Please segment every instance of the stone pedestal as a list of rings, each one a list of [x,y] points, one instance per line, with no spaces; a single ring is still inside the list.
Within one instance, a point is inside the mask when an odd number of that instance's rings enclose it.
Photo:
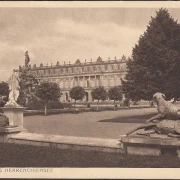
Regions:
[[[2,108],[4,112],[4,113],[9,119],[9,125],[23,127],[23,110],[26,108],[22,107],[4,107]]]
[[[120,140],[123,145],[125,152],[128,154],[145,155],[158,156],[166,154],[178,155],[176,156],[180,157],[180,140],[179,138],[175,138],[169,137],[162,135],[157,135],[153,137],[148,137],[136,135],[132,136],[127,136],[121,137],[121,140]]]
[[[5,127],[0,127],[0,143],[7,143],[9,138],[13,135],[20,133],[22,130],[22,128],[17,126],[9,126]]]
[[[24,129],[23,124],[23,112],[25,108],[23,107],[4,107],[2,108],[4,112],[4,113],[9,119],[9,125],[12,126],[18,126],[18,127],[22,129],[20,130],[27,132],[27,131],[28,130]]]
[[[141,145],[137,146],[138,145],[133,145],[129,144],[128,146],[127,144],[126,151],[127,154],[140,155],[146,155],[155,156],[159,156],[161,155],[161,151],[160,148],[159,148],[152,146],[145,146]]]

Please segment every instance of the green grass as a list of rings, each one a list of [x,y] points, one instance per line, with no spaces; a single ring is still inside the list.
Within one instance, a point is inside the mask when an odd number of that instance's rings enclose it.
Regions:
[[[46,147],[39,147],[23,145],[11,144],[0,144],[1,148],[0,149],[0,167],[113,167],[136,168],[180,168],[180,160],[176,156],[172,156],[166,155],[158,157],[146,156],[140,156],[121,154],[112,153],[92,152],[84,151],[68,150],[64,150]]]

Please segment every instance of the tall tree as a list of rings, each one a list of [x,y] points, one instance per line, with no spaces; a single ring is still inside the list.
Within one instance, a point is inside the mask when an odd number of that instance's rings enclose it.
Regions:
[[[122,79],[123,88],[123,92],[127,95],[125,96],[135,100],[141,100],[139,99],[150,100],[153,94],[159,91],[160,92],[165,93],[168,99],[172,98],[176,98],[180,97],[180,70],[179,72],[180,66],[180,26],[169,14],[167,9],[161,9],[156,13],[156,17],[151,17],[151,21],[150,21],[144,34],[140,37],[138,42],[133,49],[132,55],[132,59],[129,59],[127,66],[128,73],[127,74],[124,81]]]
[[[123,97],[121,88],[119,87],[121,86],[115,86],[111,88],[110,88],[108,92],[108,95],[110,100],[114,100],[114,111],[115,109],[115,101],[119,101],[122,100]]]
[[[98,87],[92,90],[91,94],[93,99],[98,100],[97,107],[97,112],[99,109],[99,100],[105,100],[107,97],[107,93],[103,86],[99,87]]]
[[[70,91],[70,96],[73,100],[74,98],[74,112],[75,114],[75,109],[76,101],[78,100],[82,100],[83,99],[85,95],[85,91],[83,87],[77,86],[75,87],[73,87]]]
[[[40,98],[43,102],[44,100],[45,108],[45,116],[47,113],[47,105],[48,101],[57,101],[60,97],[61,96],[60,89],[57,83],[53,82],[41,82],[36,88],[36,96]]]

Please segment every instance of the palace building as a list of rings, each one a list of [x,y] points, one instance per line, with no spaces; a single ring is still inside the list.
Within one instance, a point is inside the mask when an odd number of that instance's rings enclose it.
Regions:
[[[41,63],[39,67],[37,67],[35,63],[31,68],[31,72],[33,73],[35,77],[41,81],[49,81],[58,83],[62,93],[61,99],[59,100],[64,101],[71,101],[70,97],[69,92],[71,88],[76,86],[80,86],[84,88],[86,92],[85,98],[82,100],[87,102],[93,100],[91,96],[91,91],[95,88],[101,86],[105,86],[103,87],[107,90],[112,87],[115,86],[121,85],[121,79],[123,79],[127,71],[126,66],[127,60],[125,56],[123,55],[121,59],[116,59],[116,56],[113,60],[107,59],[109,60],[104,60],[100,57],[99,56],[95,62],[92,61],[88,62],[85,59],[85,62],[81,62],[78,58],[74,64],[68,63],[67,65],[64,61],[64,65],[60,65],[58,61],[56,65],[49,65],[51,66],[46,65],[46,66]]]

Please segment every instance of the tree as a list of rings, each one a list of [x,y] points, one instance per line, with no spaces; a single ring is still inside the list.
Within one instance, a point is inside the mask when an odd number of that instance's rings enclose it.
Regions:
[[[146,31],[144,33],[139,39],[138,44],[135,45],[132,52],[132,58],[128,60],[127,67],[127,74],[124,80],[122,80],[123,90],[127,97],[137,101],[141,99],[148,100],[152,99],[152,95],[157,92],[161,92],[167,95],[167,99],[176,98],[180,97],[180,70],[179,72],[180,66],[180,26],[170,15],[166,9],[161,9],[156,13],[156,17],[151,17],[151,21],[150,21]]]
[[[110,88],[108,92],[108,95],[110,100],[114,100],[114,111],[115,109],[115,101],[119,101],[122,100],[123,97],[121,88],[119,86],[115,86],[115,87]]]
[[[98,87],[92,90],[91,94],[93,99],[98,100],[97,107],[97,112],[99,109],[99,100],[105,100],[107,97],[107,93],[105,89],[103,88],[105,87],[100,86],[102,87]]]
[[[70,91],[70,96],[73,100],[74,98],[74,112],[75,114],[75,109],[76,101],[78,100],[82,100],[83,99],[85,95],[85,91],[83,87],[77,86],[75,87],[73,87]]]
[[[0,89],[1,103],[0,101],[1,106],[5,106],[3,105],[7,102],[9,94],[9,88],[7,83],[5,82],[1,82],[0,85]]]
[[[48,101],[57,101],[60,97],[61,96],[60,89],[57,83],[53,82],[41,82],[36,88],[36,96],[40,98],[43,102],[44,100],[45,106],[45,116],[47,113],[47,105]]]

